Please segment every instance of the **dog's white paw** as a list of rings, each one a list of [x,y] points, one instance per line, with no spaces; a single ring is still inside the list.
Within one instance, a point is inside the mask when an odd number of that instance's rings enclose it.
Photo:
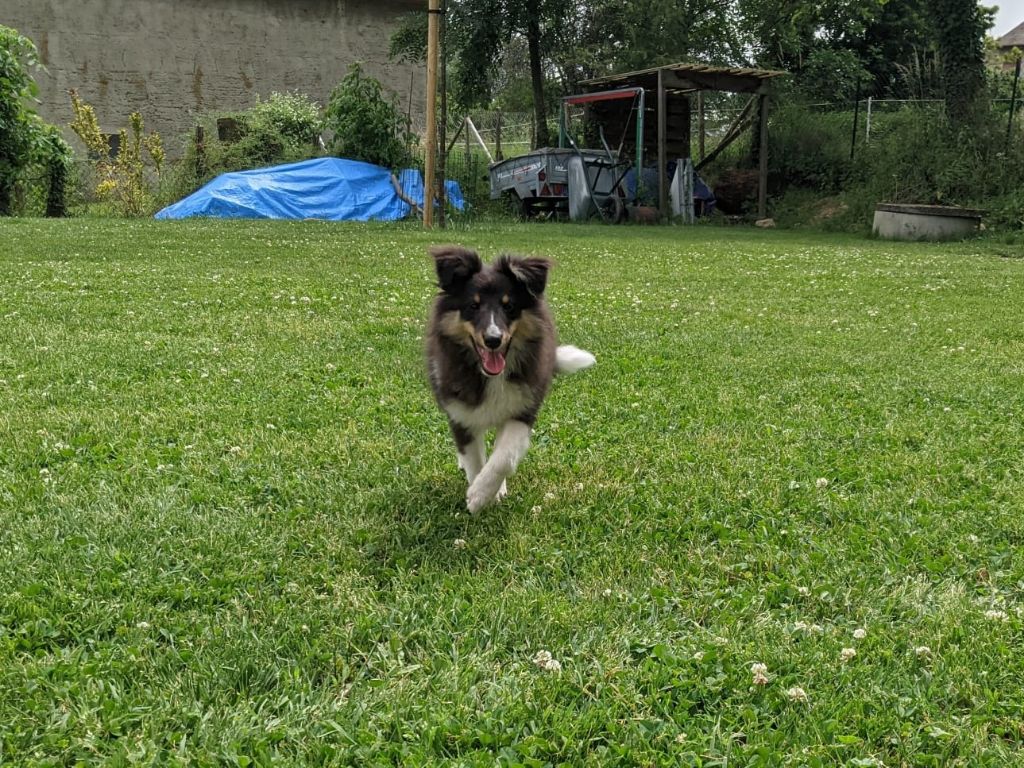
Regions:
[[[495,496],[495,502],[500,502],[508,494],[506,481],[503,481]]]
[[[499,488],[495,489],[492,483],[481,482],[479,477],[478,480],[473,482],[467,490],[466,499],[467,506],[470,513],[476,513],[487,505],[504,497],[507,491],[503,480]]]
[[[467,508],[470,513],[477,513],[487,505],[494,498],[493,494],[485,493],[474,485],[467,490],[466,499]]]

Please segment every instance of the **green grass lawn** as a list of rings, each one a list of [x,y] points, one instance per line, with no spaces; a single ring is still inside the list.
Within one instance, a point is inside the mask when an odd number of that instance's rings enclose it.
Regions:
[[[432,235],[408,227],[311,223],[185,223],[13,220],[0,227],[0,765],[772,765],[1001,766],[1024,763],[1024,263],[982,243],[935,246],[722,228],[670,229],[495,224]],[[563,339],[596,353],[597,367],[556,383],[505,503],[472,518],[463,511],[465,482],[425,380],[421,336],[434,282],[426,245],[453,238],[491,257],[501,249],[550,255],[558,262],[548,287]],[[561,664],[558,672],[534,663],[541,650]]]

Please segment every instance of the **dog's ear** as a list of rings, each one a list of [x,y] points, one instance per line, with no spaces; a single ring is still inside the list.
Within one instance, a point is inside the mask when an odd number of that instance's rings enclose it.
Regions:
[[[448,294],[460,288],[477,273],[482,269],[482,263],[476,252],[456,245],[443,245],[430,248],[429,251],[434,259],[440,289]]]
[[[522,258],[510,256],[503,256],[500,262],[500,269],[511,277],[524,285],[529,293],[536,298],[540,298],[544,291],[546,284],[548,272],[552,265],[548,259],[539,257],[532,257]]]

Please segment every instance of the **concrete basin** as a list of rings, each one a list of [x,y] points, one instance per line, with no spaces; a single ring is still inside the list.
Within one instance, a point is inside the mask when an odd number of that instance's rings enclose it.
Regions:
[[[879,203],[874,213],[873,232],[881,238],[903,240],[939,240],[962,239],[979,230],[983,211],[951,206]]]

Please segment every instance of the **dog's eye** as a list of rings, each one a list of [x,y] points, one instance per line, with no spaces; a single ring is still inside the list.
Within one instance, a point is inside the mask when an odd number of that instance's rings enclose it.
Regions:
[[[475,301],[470,303],[469,308],[474,311],[480,308],[480,303]]]

